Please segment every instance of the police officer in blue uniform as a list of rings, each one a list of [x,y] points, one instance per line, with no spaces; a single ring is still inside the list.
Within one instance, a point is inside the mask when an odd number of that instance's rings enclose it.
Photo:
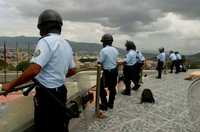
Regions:
[[[178,71],[177,64],[177,57],[174,52],[175,51],[170,51],[170,53],[169,57],[171,61],[170,71],[171,69],[170,73],[173,73],[173,69],[175,65],[176,68],[176,73]]]
[[[66,98],[67,90],[64,84],[65,82],[65,77],[72,76],[75,72],[75,64],[73,58],[73,54],[72,49],[68,42],[64,40],[64,39],[61,35],[61,28],[63,24],[61,16],[57,12],[53,10],[49,9],[42,12],[39,17],[38,22],[38,28],[40,32],[41,37],[37,44],[34,54],[30,62],[31,62],[30,66],[26,69],[20,77],[6,84],[3,84],[3,90],[9,90],[16,86],[20,85],[29,81],[34,78],[40,85],[36,89],[36,94],[34,98],[35,114],[34,112],[35,132],[66,132],[64,121],[65,120],[64,111],[54,100],[50,97],[49,93],[55,97],[63,104],[64,106],[66,102]]]
[[[166,59],[166,55],[164,51],[164,48],[162,47],[160,48],[159,49],[160,54],[157,56],[157,62],[158,60],[157,67],[156,68],[158,72],[158,76],[155,78],[160,79],[161,79],[162,75],[162,72],[164,68],[164,66]]]
[[[126,90],[122,91],[122,94],[130,96],[131,94],[131,81],[133,82],[135,86],[134,85],[134,90],[138,89],[139,87],[139,74],[137,62],[138,61],[137,58],[136,46],[135,46],[134,42],[130,41],[127,41],[125,45],[126,49],[128,53],[127,52],[126,57],[124,61],[124,67],[123,71],[124,77],[125,89]]]
[[[177,69],[176,73],[177,73],[181,72],[182,64],[182,58],[179,52],[177,51],[176,50],[175,54],[177,58]]]
[[[101,101],[100,108],[102,110],[107,110],[107,108],[109,108],[113,109],[116,92],[117,79],[118,75],[117,63],[118,51],[115,47],[112,46],[113,40],[113,38],[111,34],[104,34],[102,37],[101,41],[103,44],[103,49],[101,49],[99,56],[99,62],[102,66],[103,67],[103,71],[100,84],[100,97]],[[108,87],[109,93],[109,99],[107,100],[106,96],[107,94],[105,88],[106,87]]]
[[[141,51],[137,50],[136,49],[137,57],[136,55],[137,63],[137,70],[138,76],[137,80],[138,84],[138,87],[135,86],[131,89],[134,90],[138,90],[138,89],[140,86],[140,82],[142,82],[142,72],[144,64],[145,58]]]

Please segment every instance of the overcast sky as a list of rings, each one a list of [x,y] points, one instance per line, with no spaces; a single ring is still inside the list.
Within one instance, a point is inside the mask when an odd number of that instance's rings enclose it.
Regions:
[[[110,33],[114,35],[114,46],[123,47],[126,40],[133,40],[136,44],[138,49],[145,50],[152,50],[156,51],[159,47],[163,46],[167,50],[178,50],[186,54],[200,52],[200,0],[0,0],[0,36],[39,36],[39,32],[37,28],[37,18],[42,11],[46,9],[55,9],[60,13],[64,20],[62,35],[67,39],[75,41],[79,41],[100,43],[99,40],[104,33]]]

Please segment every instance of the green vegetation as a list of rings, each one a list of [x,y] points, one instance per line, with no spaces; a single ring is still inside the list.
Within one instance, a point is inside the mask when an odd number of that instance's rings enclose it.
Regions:
[[[24,71],[29,65],[30,64],[29,61],[24,61],[20,62],[16,67],[16,70],[19,71]]]
[[[0,60],[0,70],[6,69],[4,68],[7,67],[5,68],[12,71],[16,69],[15,68],[13,65],[7,63],[6,64],[4,60]]]

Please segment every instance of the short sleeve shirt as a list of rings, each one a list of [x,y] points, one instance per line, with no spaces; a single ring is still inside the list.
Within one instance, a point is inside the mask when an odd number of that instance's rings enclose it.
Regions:
[[[33,63],[35,63],[41,66],[42,67],[40,72],[35,78],[42,84],[48,88],[55,88],[60,86],[64,84],[65,80],[65,77],[68,72],[68,70],[75,67],[75,63],[74,62],[72,49],[68,42],[61,37],[60,35],[56,34],[49,34],[49,35],[39,40],[36,47],[35,51],[32,58],[30,62]]]
[[[115,47],[109,46],[104,47],[100,52],[99,57],[99,62],[102,64],[104,69],[108,70],[113,69],[117,67],[117,62],[118,54],[119,54],[117,49]]]
[[[131,66],[137,63],[137,54],[135,50],[129,50],[127,54],[126,53],[126,58],[125,59],[126,65]]]
[[[145,61],[145,58],[141,52],[142,51],[137,50],[136,53],[137,51],[137,62],[140,62],[138,63]]]
[[[162,62],[165,62],[166,58],[166,56],[165,52],[161,52],[163,53],[160,53],[157,57],[158,60]]]
[[[176,54],[178,60],[181,60],[182,58],[180,54]]]
[[[175,54],[176,53],[171,53],[169,57],[172,61],[178,60],[177,59],[177,58]]]

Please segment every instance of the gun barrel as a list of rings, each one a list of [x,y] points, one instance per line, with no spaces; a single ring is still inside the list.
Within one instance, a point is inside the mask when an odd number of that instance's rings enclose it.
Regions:
[[[14,92],[25,89],[25,88],[29,88],[33,87],[32,90],[34,88],[35,84],[34,83],[30,83],[30,84],[25,85],[14,88],[8,91],[2,91],[0,92],[0,96],[4,95],[2,96],[4,96],[13,92]]]

